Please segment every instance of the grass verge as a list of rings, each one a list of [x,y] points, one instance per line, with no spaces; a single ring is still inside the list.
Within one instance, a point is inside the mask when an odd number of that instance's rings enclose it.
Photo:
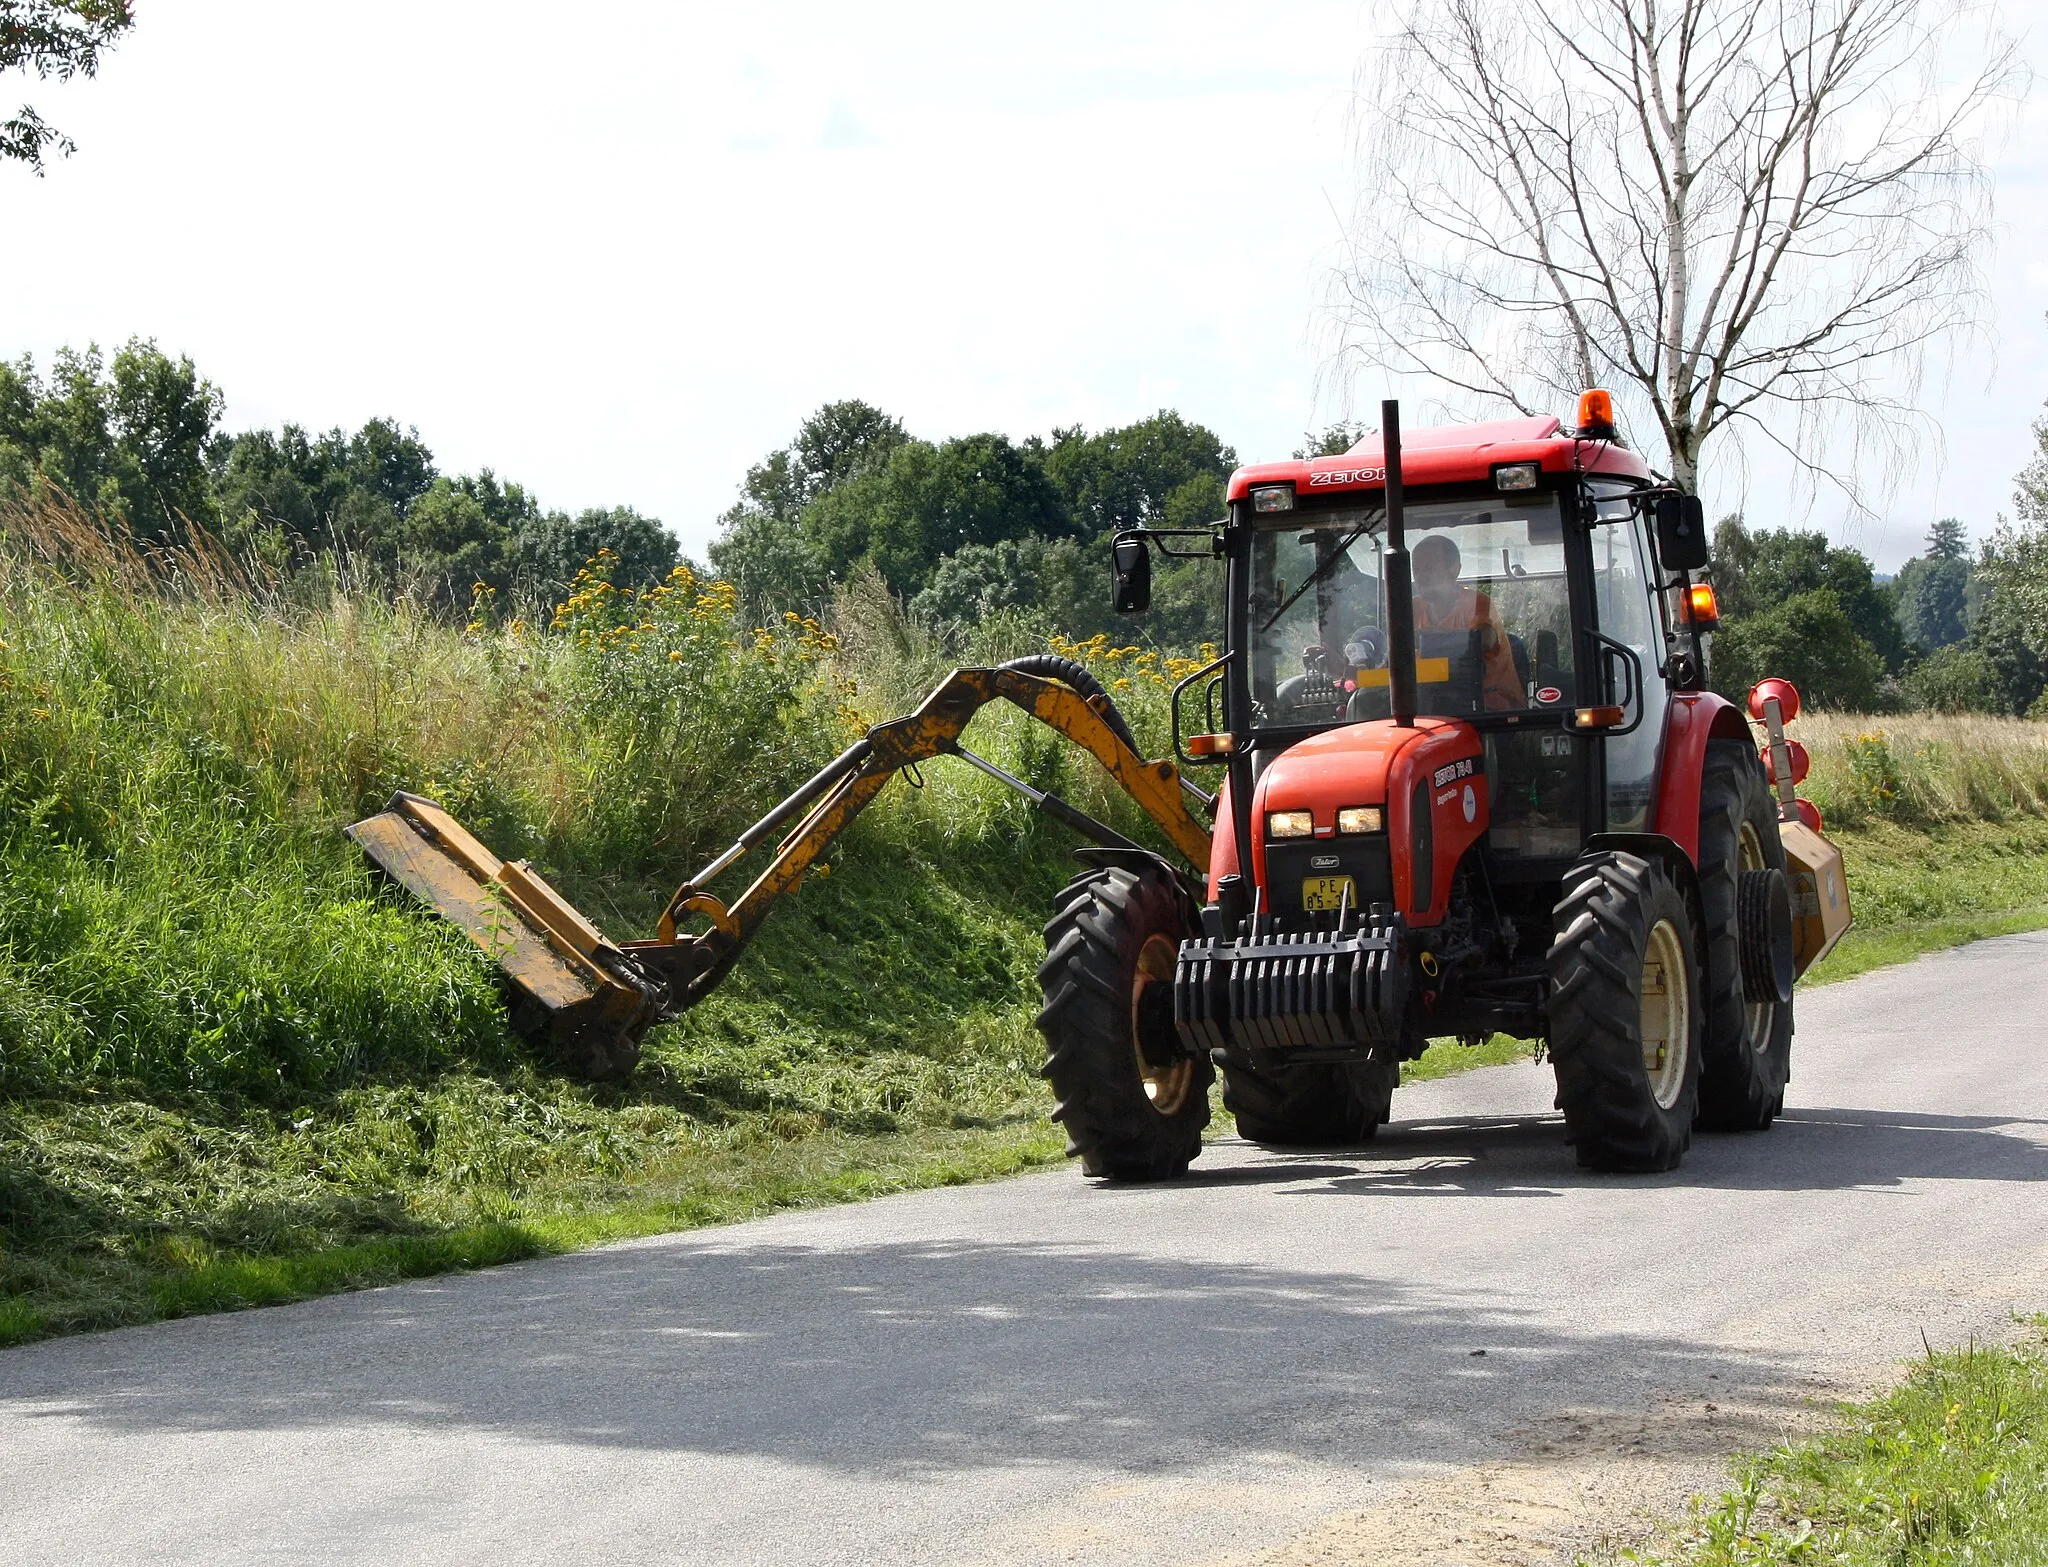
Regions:
[[[1021,1172],[1063,1158],[1063,1140],[1035,1113],[1010,1124],[860,1137],[818,1134],[787,1142],[751,1137],[723,1149],[654,1154],[628,1178],[609,1182],[569,1179],[522,1191],[412,1190],[386,1219],[398,1232],[329,1241],[317,1233],[280,1238],[269,1246],[213,1246],[204,1239],[205,1215],[197,1212],[138,1247],[133,1232],[112,1225],[91,1251],[9,1257],[10,1289],[0,1300],[0,1344],[19,1344],[50,1335],[209,1312],[286,1303],[325,1294],[578,1250],[599,1244],[751,1218],[782,1209],[859,1201],[900,1191],[973,1182]]]
[[[1831,954],[1801,979],[1802,988],[1831,984],[1919,956],[1988,938],[2048,928],[2048,819],[2017,815],[2004,821],[1957,820],[1916,827],[1870,818],[1857,828],[1834,830],[1833,837],[1843,850],[1856,922]],[[1495,1034],[1475,1047],[1438,1039],[1421,1057],[1403,1066],[1403,1083],[1437,1079],[1476,1068],[1528,1061],[1534,1053],[1530,1043]]]
[[[0,1345],[201,1312],[272,1304],[813,1205],[1001,1176],[1060,1161],[1061,1137],[1045,1120],[1026,988],[1032,947],[1028,916],[998,917],[992,888],[923,912],[956,920],[934,951],[905,961],[896,876],[865,875],[850,866],[779,916],[754,975],[654,1039],[642,1070],[627,1088],[590,1089],[517,1064],[460,1066],[417,1077],[381,1078],[271,1106],[207,1092],[20,1096],[0,1105],[0,1188],[9,1242],[0,1255]],[[1842,833],[1860,924],[1808,982],[1826,983],[1959,942],[2048,926],[2048,823],[2029,820]],[[997,959],[975,1009],[951,1020],[921,1016],[916,1030],[851,1050],[874,1011],[929,1012],[930,965],[971,948]],[[1498,1036],[1472,1047],[1443,1039],[1404,1069],[1404,1083],[1531,1059],[1530,1044]]]
[[[1833,1563],[1849,1567],[1924,1567],[1953,1563],[2018,1564],[2048,1561],[2048,1319],[2036,1319],[2026,1337],[2015,1346],[1932,1351],[1911,1366],[1902,1385],[1882,1398],[1846,1408],[1836,1430],[1738,1461],[1734,1486],[1657,1545],[1624,1559],[1664,1567],[1770,1567],[1778,1564]]]
[[[1829,984],[1915,956],[1986,938],[2048,927],[2048,819],[2017,815],[2007,820],[1941,822],[1919,828],[1882,821],[1833,833],[1843,851],[1856,923],[1829,956],[1805,977],[1806,984]]]

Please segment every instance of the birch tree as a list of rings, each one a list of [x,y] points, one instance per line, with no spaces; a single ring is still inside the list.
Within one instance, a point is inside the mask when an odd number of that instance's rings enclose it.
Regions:
[[[1397,34],[1362,76],[1361,192],[1338,290],[1343,363],[1426,379],[1449,397],[1535,411],[1588,387],[1607,386],[1639,444],[1662,448],[1671,478],[1693,490],[1703,447],[1724,428],[1743,426],[1784,447],[1804,470],[1857,490],[1852,468],[1831,466],[1839,437],[1896,436],[1912,427],[1928,352],[1982,318],[1979,262],[1988,237],[1989,192],[1980,140],[1987,121],[2022,82],[2014,51],[1977,13],[1923,0],[1561,0],[1547,7],[1496,0],[1415,0]]]

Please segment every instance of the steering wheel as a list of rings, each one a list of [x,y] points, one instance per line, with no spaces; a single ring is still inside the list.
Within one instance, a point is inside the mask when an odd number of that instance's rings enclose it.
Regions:
[[[1370,669],[1384,667],[1388,654],[1388,642],[1383,630],[1375,625],[1357,628],[1345,642],[1344,651],[1347,662],[1355,669]]]

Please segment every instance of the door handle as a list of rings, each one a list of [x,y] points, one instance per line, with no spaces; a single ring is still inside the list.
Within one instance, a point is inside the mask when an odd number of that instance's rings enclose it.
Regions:
[[[1641,658],[1632,647],[1594,630],[1592,635],[1598,645],[1603,674],[1612,669],[1612,660],[1619,658],[1627,677],[1625,692],[1614,704],[1633,711],[1626,725],[1605,731],[1608,737],[1620,737],[1634,732],[1640,725],[1645,714],[1643,669]]]

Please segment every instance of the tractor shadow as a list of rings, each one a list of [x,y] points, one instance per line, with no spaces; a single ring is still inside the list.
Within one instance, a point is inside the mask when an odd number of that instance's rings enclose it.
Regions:
[[[1401,1196],[1484,1194],[1554,1198],[1574,1189],[1633,1186],[1791,1192],[1899,1189],[1913,1181],[1950,1180],[2030,1183],[2048,1179],[2048,1121],[2019,1117],[1954,1115],[1803,1106],[1785,1111],[1768,1132],[1757,1134],[1696,1133],[1684,1164],[1677,1171],[1639,1175],[1592,1172],[1578,1168],[1560,1117],[1554,1114],[1443,1116],[1390,1124],[1361,1146],[1313,1152],[1220,1139],[1208,1152],[1227,1161],[1207,1170],[1198,1162],[1185,1179],[1190,1186],[1273,1185],[1311,1192]]]
[[[1563,1408],[1631,1409],[1672,1393],[1795,1411],[1816,1350],[1843,1309],[1806,1269],[1756,1285],[1750,1192],[1893,1191],[1912,1181],[2036,1182],[2048,1164],[2027,1120],[1802,1108],[1765,1136],[1701,1138],[1681,1171],[1646,1178],[1578,1173],[1555,1116],[1444,1116],[1395,1124],[1367,1147],[1321,1158],[1221,1141],[1184,1182],[1090,1190],[1077,1174],[1053,1175],[668,1237],[378,1291],[29,1346],[0,1354],[0,1424],[55,1419],[156,1439],[187,1433],[473,1433],[582,1449],[776,1459],[840,1476],[946,1477],[971,1468],[1096,1466],[1165,1477],[1277,1453],[1342,1469],[1494,1457],[1512,1432]],[[1895,1268],[1896,1248],[1859,1198],[1810,1213],[1801,1245],[1849,1279]],[[1879,1310],[1857,1294],[1870,1342],[1909,1344],[1923,1299],[1893,1292]],[[2037,1204],[1963,1199],[2001,1230],[1983,1244],[2006,1249]],[[1773,1325],[1732,1348],[1705,1329],[1734,1311]],[[1463,1196],[1469,1207],[1419,1220],[1406,1198]]]
[[[839,1473],[938,1477],[970,1467],[1103,1465],[1162,1476],[1276,1451],[1328,1465],[1469,1461],[1500,1453],[1503,1435],[1564,1407],[1635,1409],[1668,1388],[1797,1410],[1798,1356],[1726,1351],[1682,1335],[1565,1328],[1505,1280],[1422,1286],[1385,1274],[1178,1259],[1110,1244],[999,1244],[962,1240],[800,1246],[734,1232],[672,1237],[256,1313],[211,1317],[31,1346],[0,1355],[0,1422],[64,1418],[122,1434],[465,1431],[592,1448],[775,1458]]]

